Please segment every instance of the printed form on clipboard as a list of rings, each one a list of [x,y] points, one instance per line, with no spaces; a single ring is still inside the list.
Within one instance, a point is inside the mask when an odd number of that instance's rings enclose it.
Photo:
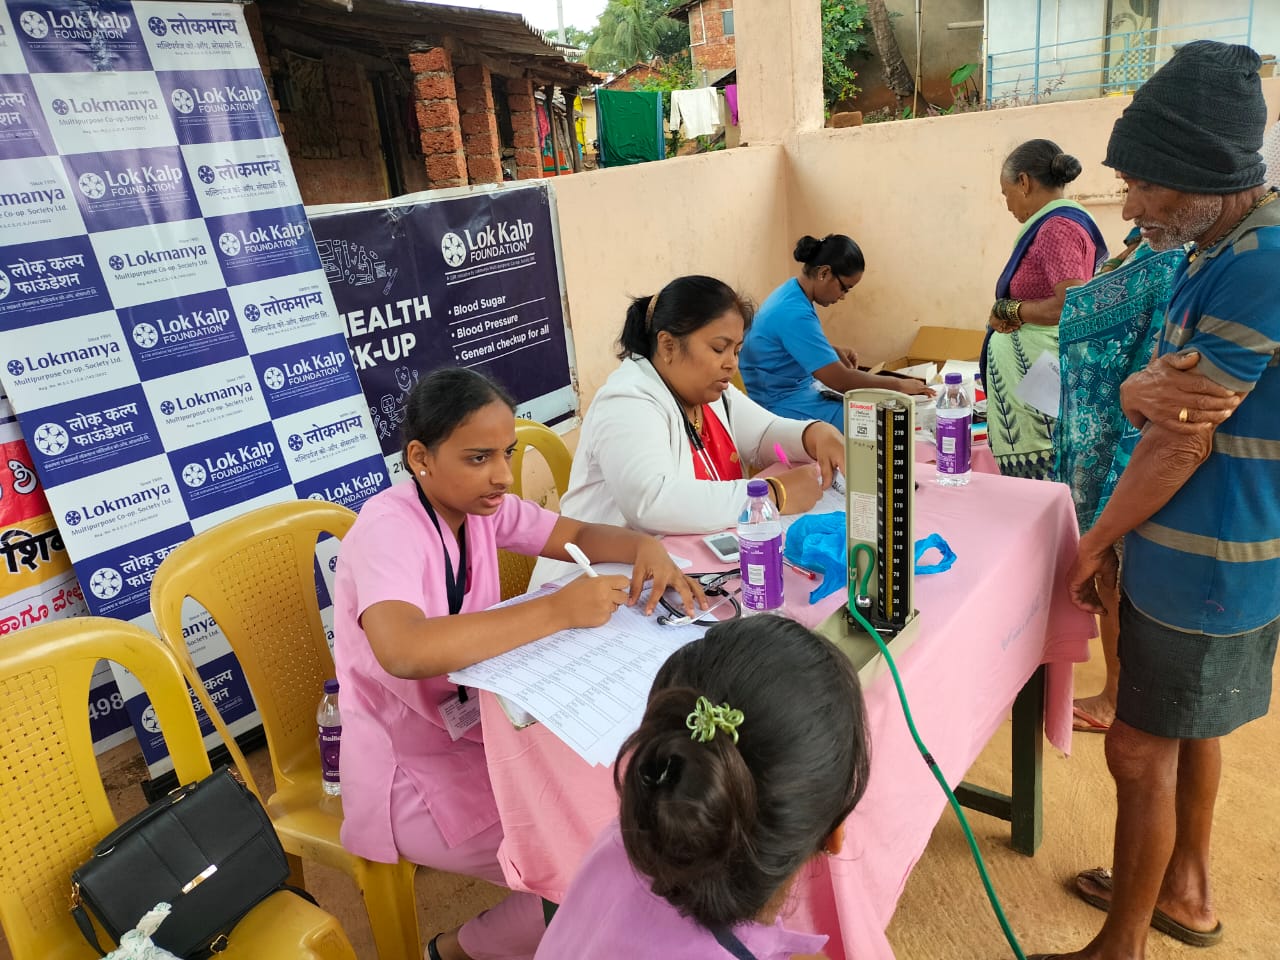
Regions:
[[[613,763],[623,742],[640,724],[654,676],[670,654],[704,634],[704,626],[659,626],[655,615],[646,617],[638,607],[620,607],[606,624],[599,627],[566,630],[449,674],[449,681],[497,694],[513,723],[520,727],[536,719],[590,764],[605,766]],[[530,598],[524,595],[501,605],[510,605]]]

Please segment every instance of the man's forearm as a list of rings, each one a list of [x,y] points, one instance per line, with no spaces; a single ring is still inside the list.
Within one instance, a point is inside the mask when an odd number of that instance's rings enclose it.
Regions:
[[[1107,544],[1116,542],[1143,523],[1165,506],[1207,458],[1212,448],[1212,433],[1207,430],[1192,434],[1173,432],[1152,422],[1138,444],[1103,513],[1086,536]]]

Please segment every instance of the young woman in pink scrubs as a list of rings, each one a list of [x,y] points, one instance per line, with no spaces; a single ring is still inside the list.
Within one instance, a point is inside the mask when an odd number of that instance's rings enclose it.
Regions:
[[[620,604],[635,604],[647,579],[654,582],[648,613],[666,587],[679,591],[687,606],[706,603],[654,538],[621,528],[588,524],[564,518],[507,493],[513,479],[509,464],[516,440],[512,401],[499,387],[473,371],[448,368],[421,380],[406,407],[404,460],[413,479],[370,497],[342,544],[336,573],[334,647],[344,724],[341,763],[344,815],[341,842],[351,852],[378,862],[411,862],[504,883],[495,853],[503,836],[485,760],[476,696],[448,682],[446,674],[564,629],[603,624]],[[432,939],[427,960],[531,958],[544,930],[540,900],[529,894],[515,894],[458,929]],[[633,563],[633,576],[580,577],[557,592],[498,610],[488,610],[500,600],[498,548],[567,560],[568,542],[576,543],[592,560]]]
[[[864,792],[869,772],[869,748],[862,697],[851,663],[835,647],[795,622],[770,615],[721,623],[671,656],[656,677],[641,726],[622,747],[614,773],[620,797],[620,820],[604,830],[587,856],[539,947],[536,960],[591,960],[610,956],[635,960],[780,960],[819,953],[827,938],[786,929],[784,904],[795,875],[815,855],[840,852],[844,821]]]

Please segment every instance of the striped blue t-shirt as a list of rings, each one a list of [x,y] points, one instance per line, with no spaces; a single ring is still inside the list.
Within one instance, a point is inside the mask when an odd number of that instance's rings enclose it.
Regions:
[[[1280,202],[1280,198],[1257,209],[1224,243],[1185,264],[1176,276],[1158,353],[1199,351],[1198,371],[1231,390],[1248,394],[1233,415],[1217,429],[1211,454],[1164,508],[1126,537],[1122,584],[1132,603],[1147,616],[1178,630],[1222,636],[1249,632],[1280,616]]]

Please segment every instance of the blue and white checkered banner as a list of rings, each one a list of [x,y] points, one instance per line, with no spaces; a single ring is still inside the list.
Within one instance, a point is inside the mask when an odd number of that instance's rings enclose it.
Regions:
[[[91,612],[154,627],[149,612],[150,582],[162,558],[194,533],[259,506],[304,497],[334,499],[355,509],[389,479],[243,14],[237,5],[103,0],[6,0],[0,12],[0,370]],[[223,636],[200,607],[189,600],[185,633],[205,683],[236,733],[257,724],[249,690]],[[167,764],[148,703],[134,680],[118,668],[115,678],[154,774]],[[320,544],[318,585],[327,601],[335,544]]]

